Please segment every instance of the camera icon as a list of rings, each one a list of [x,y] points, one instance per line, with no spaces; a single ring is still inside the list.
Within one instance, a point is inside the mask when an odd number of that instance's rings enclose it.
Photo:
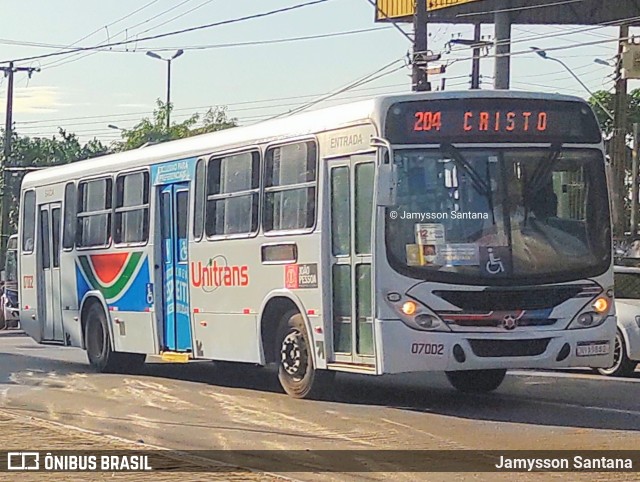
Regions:
[[[7,452],[7,471],[22,471],[39,470],[40,466],[39,461],[39,452]]]

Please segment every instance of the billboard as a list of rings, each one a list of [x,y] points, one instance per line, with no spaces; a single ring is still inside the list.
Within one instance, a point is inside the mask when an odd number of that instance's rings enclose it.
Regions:
[[[376,21],[395,20],[409,20],[414,14],[414,6],[415,0],[376,0]],[[480,1],[481,0],[421,0],[426,3],[426,7],[428,11],[440,10],[445,8],[457,6],[468,3]]]

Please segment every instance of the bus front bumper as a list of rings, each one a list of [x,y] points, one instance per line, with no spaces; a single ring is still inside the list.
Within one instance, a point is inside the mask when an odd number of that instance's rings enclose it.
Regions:
[[[501,332],[430,332],[411,329],[399,320],[377,320],[376,332],[379,369],[379,373],[395,373],[429,371],[446,371],[492,369],[548,369],[578,367],[600,368],[612,366],[616,319],[611,315],[602,325],[591,328],[568,330],[546,330],[534,331],[523,329]]]

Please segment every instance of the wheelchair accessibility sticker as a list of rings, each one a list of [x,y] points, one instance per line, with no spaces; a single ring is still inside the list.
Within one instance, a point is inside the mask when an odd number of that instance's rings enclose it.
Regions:
[[[509,248],[504,246],[497,247],[484,247],[480,248],[480,267],[482,274],[492,277],[497,277],[504,276],[511,273],[511,254]]]

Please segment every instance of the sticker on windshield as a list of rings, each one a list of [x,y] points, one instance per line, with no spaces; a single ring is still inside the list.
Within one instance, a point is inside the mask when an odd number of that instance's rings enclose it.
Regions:
[[[422,245],[436,245],[445,243],[445,228],[443,224],[433,223],[417,223],[415,226],[415,239],[417,244]]]
[[[499,246],[485,247],[480,248],[480,267],[482,274],[493,277],[497,277],[504,276],[511,272],[511,254],[509,248],[510,247]]]
[[[443,224],[431,223],[417,223],[415,226],[415,240],[419,248],[418,253],[421,266],[442,265],[439,253],[439,249],[445,242],[445,229]]]
[[[431,266],[442,265],[441,258],[439,250],[441,246],[430,244],[426,245],[412,244],[406,244],[406,257],[408,266]]]
[[[466,243],[460,243],[456,244],[447,244],[439,248],[439,254],[442,260],[442,264],[446,266],[478,266],[480,263],[479,248],[476,244]]]

